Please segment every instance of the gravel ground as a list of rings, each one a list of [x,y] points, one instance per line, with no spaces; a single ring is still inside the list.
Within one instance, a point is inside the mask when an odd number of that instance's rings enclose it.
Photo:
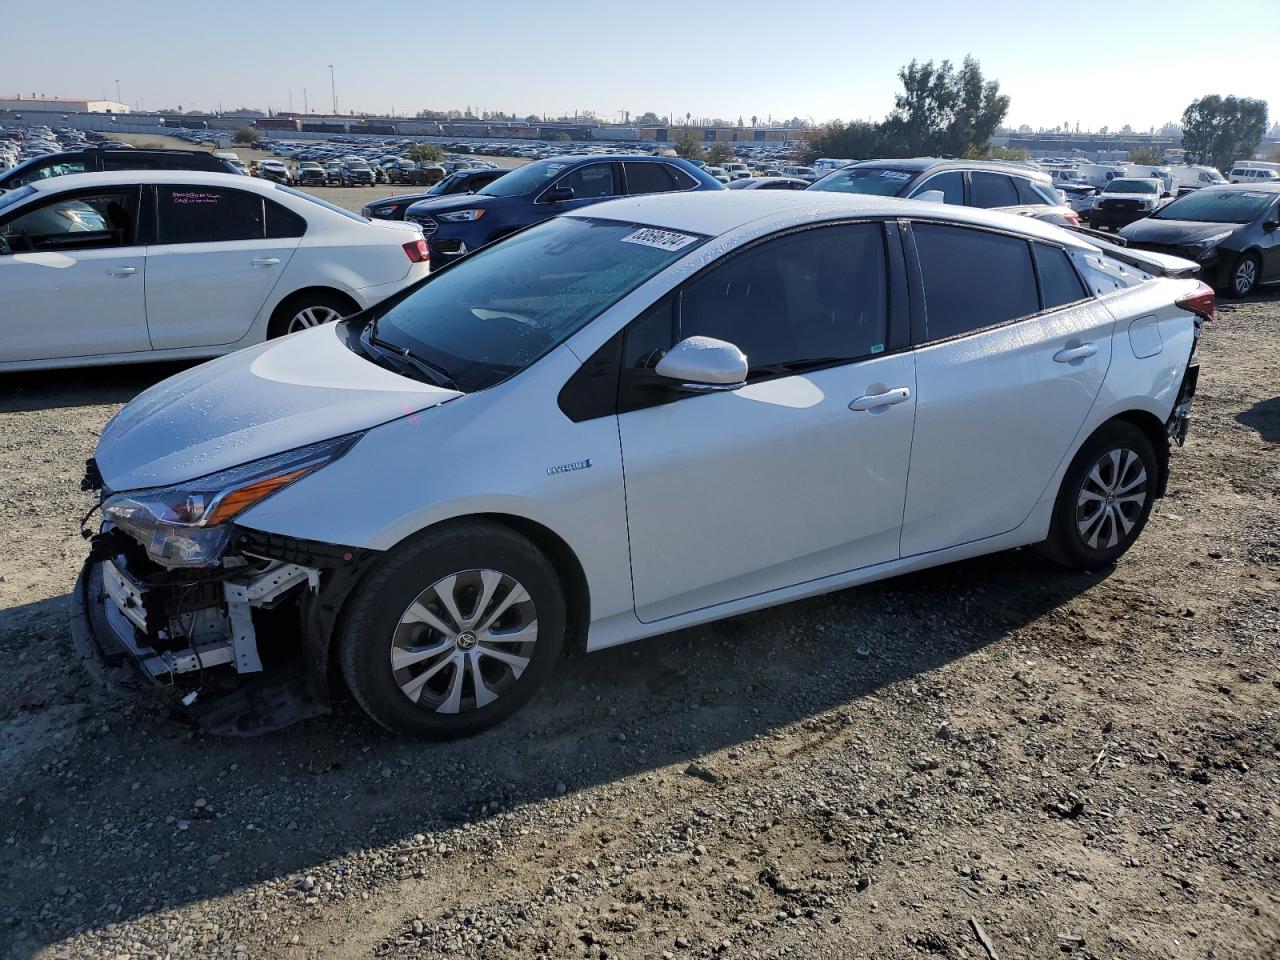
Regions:
[[[66,600],[84,551],[76,521],[90,504],[77,482],[98,430],[123,401],[174,367],[8,376],[0,400],[0,650],[8,657],[0,687],[0,956],[20,958],[717,957],[734,958],[1276,958],[1280,946],[1280,297],[1223,306],[1202,347],[1203,373],[1189,446],[1175,453],[1172,482],[1143,538],[1112,572],[1066,574],[1025,551],[1002,554],[566,661],[548,690],[505,726],[461,743],[430,745],[392,740],[345,702],[334,715],[260,740],[220,740],[188,733],[147,702],[108,700],[69,665]]]

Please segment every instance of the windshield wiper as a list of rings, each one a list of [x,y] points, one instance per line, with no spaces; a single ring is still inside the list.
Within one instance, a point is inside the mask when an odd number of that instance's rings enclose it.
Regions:
[[[429,382],[443,388],[464,392],[444,368],[416,356],[407,348],[403,348],[376,336],[375,329],[376,321],[365,328],[361,336],[364,345],[376,348],[381,356],[401,366],[401,370],[406,366],[417,372]]]

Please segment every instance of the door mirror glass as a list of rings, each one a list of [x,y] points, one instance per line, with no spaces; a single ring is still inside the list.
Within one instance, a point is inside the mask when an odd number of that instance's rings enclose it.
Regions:
[[[946,203],[945,193],[941,190],[931,189],[922,192],[913,198],[920,201],[938,203]]]
[[[568,201],[574,199],[574,190],[568,187],[558,186],[547,192],[546,199],[547,202],[555,203]]]
[[[660,377],[679,382],[684,389],[696,392],[711,392],[737,389],[745,384],[748,372],[747,358],[736,345],[719,339],[701,336],[692,336],[681,341],[663,356],[656,366],[655,373]]]

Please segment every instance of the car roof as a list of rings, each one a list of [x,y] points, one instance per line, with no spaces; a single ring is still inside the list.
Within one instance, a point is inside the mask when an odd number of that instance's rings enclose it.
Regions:
[[[969,207],[875,196],[817,191],[724,190],[657,194],[606,201],[566,215],[606,219],[717,237],[744,228],[756,235],[827,220],[855,217],[883,218],[910,217],[990,227],[1091,250],[1091,245],[1054,225],[1033,218]]]
[[[958,169],[989,170],[1013,173],[1034,178],[1051,179],[1046,172],[1012,161],[977,160],[917,157],[900,159],[871,159],[848,165],[839,169],[847,169],[854,167],[869,166],[873,167],[886,166],[902,170],[909,170],[919,172],[941,167]]]
[[[132,184],[168,184],[222,186],[268,192],[276,189],[274,182],[245,176],[240,174],[182,170],[149,170],[124,169],[113,171],[66,175],[34,181],[29,185],[44,194],[84,188],[105,187]]]
[[[1210,193],[1225,192],[1280,193],[1280,180],[1267,182],[1231,184],[1216,184],[1201,188],[1197,193],[1201,192]]]

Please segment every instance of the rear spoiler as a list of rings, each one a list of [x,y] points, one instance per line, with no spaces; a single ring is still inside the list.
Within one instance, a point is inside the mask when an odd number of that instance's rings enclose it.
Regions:
[[[1192,261],[1161,253],[1131,248],[1123,238],[1082,227],[1065,226],[1062,228],[1081,236],[1091,245],[1101,250],[1114,259],[1162,278],[1182,279],[1191,278],[1199,272],[1200,266]]]

